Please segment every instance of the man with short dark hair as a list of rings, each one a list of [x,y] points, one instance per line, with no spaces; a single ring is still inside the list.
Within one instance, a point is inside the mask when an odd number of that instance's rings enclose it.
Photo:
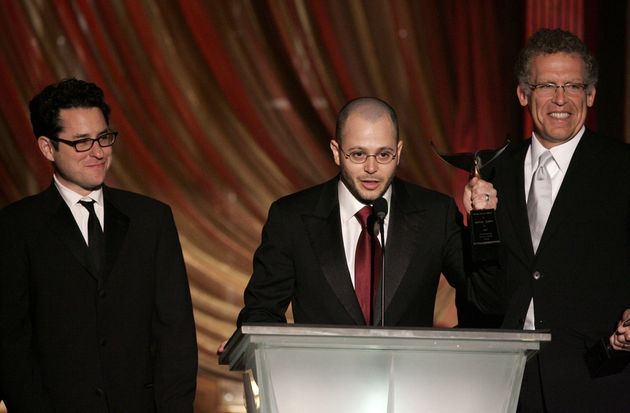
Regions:
[[[171,210],[167,205],[144,196],[108,187],[103,184],[112,160],[112,148],[119,134],[109,127],[109,106],[105,103],[102,90],[95,84],[75,79],[68,79],[47,87],[30,102],[31,123],[40,151],[53,167],[53,183],[45,191],[12,204],[0,210],[0,388],[9,412],[192,412],[196,383],[197,351],[190,295],[183,258]]]
[[[573,34],[560,30],[542,29],[533,35],[520,55],[517,65],[517,94],[520,104],[528,108],[534,127],[532,138],[512,146],[497,160],[492,184],[473,178],[466,188],[463,200],[467,210],[486,208],[484,194],[495,189],[500,200],[496,212],[502,243],[498,269],[504,281],[499,312],[503,315],[503,327],[511,329],[551,329],[552,341],[527,363],[519,404],[521,412],[575,412],[626,411],[628,405],[625,395],[630,385],[630,369],[621,351],[630,349],[630,327],[623,325],[630,317],[630,225],[630,145],[602,137],[584,127],[587,111],[594,103],[597,79],[597,64],[585,45]],[[593,351],[605,348],[597,345],[604,337],[608,352]]]

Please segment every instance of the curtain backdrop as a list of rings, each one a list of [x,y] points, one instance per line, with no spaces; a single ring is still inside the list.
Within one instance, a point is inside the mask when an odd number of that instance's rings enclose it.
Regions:
[[[101,85],[113,110],[111,126],[120,132],[108,184],[146,194],[169,203],[174,211],[190,279],[200,351],[200,376],[235,378],[217,365],[214,353],[219,343],[233,333],[235,318],[242,304],[242,292],[251,273],[251,261],[270,202],[281,196],[325,180],[337,174],[329,149],[336,113],[347,100],[364,95],[380,96],[397,110],[405,147],[399,174],[406,179],[459,198],[466,174],[450,169],[431,151],[431,141],[443,153],[501,146],[509,133],[514,141],[522,138],[522,112],[515,97],[512,62],[524,39],[523,1],[364,0],[235,0],[231,1],[193,0],[93,0],[25,1],[1,0],[0,11],[0,207],[46,187],[51,181],[51,170],[39,152],[28,121],[27,101],[44,86],[65,77],[78,77]],[[436,325],[453,325],[453,291],[442,283],[436,307]]]

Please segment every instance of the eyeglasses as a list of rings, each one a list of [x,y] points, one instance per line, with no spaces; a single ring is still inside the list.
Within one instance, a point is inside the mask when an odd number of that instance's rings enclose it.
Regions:
[[[358,164],[362,164],[366,162],[369,157],[374,157],[377,163],[382,164],[387,164],[396,158],[396,154],[388,150],[382,151],[376,154],[368,154],[361,150],[355,150],[349,153],[345,153],[340,147],[339,149],[346,159],[348,159],[353,163]]]
[[[98,143],[100,147],[110,147],[115,143],[118,133],[117,131],[110,131],[98,135],[95,139],[87,138],[79,139],[74,141],[57,138],[48,137],[49,139],[66,144],[73,147],[78,152],[85,152],[91,150],[95,142],[99,142]]]
[[[528,84],[531,90],[537,90],[541,96],[551,96],[556,94],[558,88],[562,88],[564,92],[568,95],[573,96],[577,96],[583,92],[589,85],[584,83],[580,83],[568,82],[562,85],[558,85],[551,82],[546,82],[548,83]]]

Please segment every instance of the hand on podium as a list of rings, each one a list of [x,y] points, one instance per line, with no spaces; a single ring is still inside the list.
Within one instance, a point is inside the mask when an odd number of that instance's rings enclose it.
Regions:
[[[216,352],[217,355],[221,355],[223,351],[224,351],[227,344],[228,340],[226,340],[221,343]]]

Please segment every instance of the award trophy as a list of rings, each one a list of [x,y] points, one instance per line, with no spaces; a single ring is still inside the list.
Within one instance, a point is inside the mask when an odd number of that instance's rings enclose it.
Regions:
[[[500,242],[499,230],[497,225],[495,213],[493,209],[471,210],[469,221],[469,226],[471,230],[472,257],[474,261],[482,261],[496,259],[497,255],[497,249]],[[433,147],[435,152],[444,160],[451,165],[469,172],[470,178],[474,177],[483,178],[482,174],[482,170],[501,155],[510,143],[509,138],[506,144],[501,148],[494,150],[480,150],[475,152],[448,154],[441,154]]]

